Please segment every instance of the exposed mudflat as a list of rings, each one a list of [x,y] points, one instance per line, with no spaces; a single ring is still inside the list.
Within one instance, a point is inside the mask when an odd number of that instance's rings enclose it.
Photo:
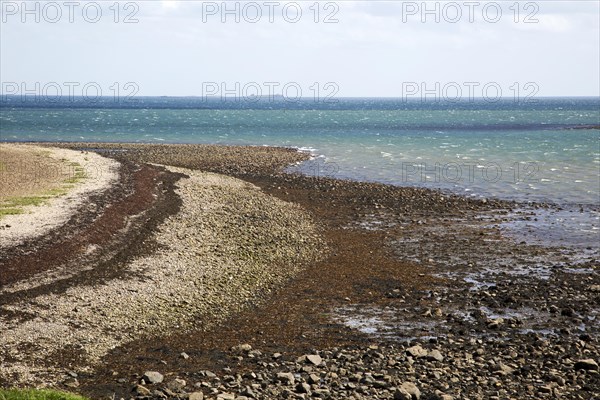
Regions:
[[[289,149],[194,146],[63,144],[67,147],[93,149],[122,163],[120,180],[93,211],[80,211],[51,241],[49,236],[0,254],[1,270],[16,271],[0,282],[2,385],[52,385],[100,398],[249,398],[480,399],[599,398],[600,283],[597,243],[586,252],[528,244],[504,236],[502,228],[516,204],[497,201],[479,201],[428,190],[283,174],[282,167],[307,157]],[[95,234],[79,235],[108,215],[113,215]],[[34,267],[44,251],[53,256],[43,268]],[[63,247],[80,239],[78,247]]]

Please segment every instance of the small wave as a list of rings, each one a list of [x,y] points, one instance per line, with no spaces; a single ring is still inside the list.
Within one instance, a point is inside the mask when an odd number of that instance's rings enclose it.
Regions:
[[[306,152],[315,153],[319,150],[313,147],[307,147],[303,146],[301,147],[294,147],[299,151]]]

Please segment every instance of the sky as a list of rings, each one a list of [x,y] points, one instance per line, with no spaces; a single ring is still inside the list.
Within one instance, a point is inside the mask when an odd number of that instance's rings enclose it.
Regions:
[[[436,97],[441,98],[559,96],[600,96],[600,2],[594,0],[578,1],[427,1],[286,1],[226,2],[174,1],[33,1],[29,2],[0,0],[0,92],[4,94],[36,93],[40,94],[126,96],[263,96],[283,94],[289,97]]]

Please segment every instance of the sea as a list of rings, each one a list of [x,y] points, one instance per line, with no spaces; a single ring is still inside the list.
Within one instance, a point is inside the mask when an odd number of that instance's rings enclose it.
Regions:
[[[393,185],[427,187],[471,197],[506,199],[535,214],[534,218],[516,219],[506,225],[507,231],[520,239],[543,245],[581,247],[598,254],[600,245],[600,101],[599,97],[508,99],[466,99],[454,102],[431,100],[385,98],[345,98],[325,100],[272,98],[258,100],[187,97],[82,98],[5,96],[0,98],[0,141],[178,143],[192,143],[294,147],[311,153],[312,159],[289,170],[310,175],[379,182]],[[549,204],[549,208],[534,207],[539,203]]]

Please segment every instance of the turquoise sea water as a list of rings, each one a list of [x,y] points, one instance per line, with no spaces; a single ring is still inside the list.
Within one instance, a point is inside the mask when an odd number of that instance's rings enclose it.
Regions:
[[[534,103],[516,103],[510,100],[491,103],[480,100],[460,103],[411,102],[389,99],[341,99],[336,103],[317,103],[310,101],[290,103],[280,100],[258,103],[203,101],[197,98],[143,98],[127,103],[113,102],[109,99],[93,103],[82,101],[35,101],[4,97],[0,103],[0,141],[84,141],[182,143],[211,143],[297,147],[311,151],[315,159],[297,168],[306,173],[403,185],[415,185],[443,189],[471,196],[492,197],[528,202],[549,202],[565,208],[584,206],[583,226],[596,238],[598,234],[598,212],[600,200],[600,98],[539,99]]]

